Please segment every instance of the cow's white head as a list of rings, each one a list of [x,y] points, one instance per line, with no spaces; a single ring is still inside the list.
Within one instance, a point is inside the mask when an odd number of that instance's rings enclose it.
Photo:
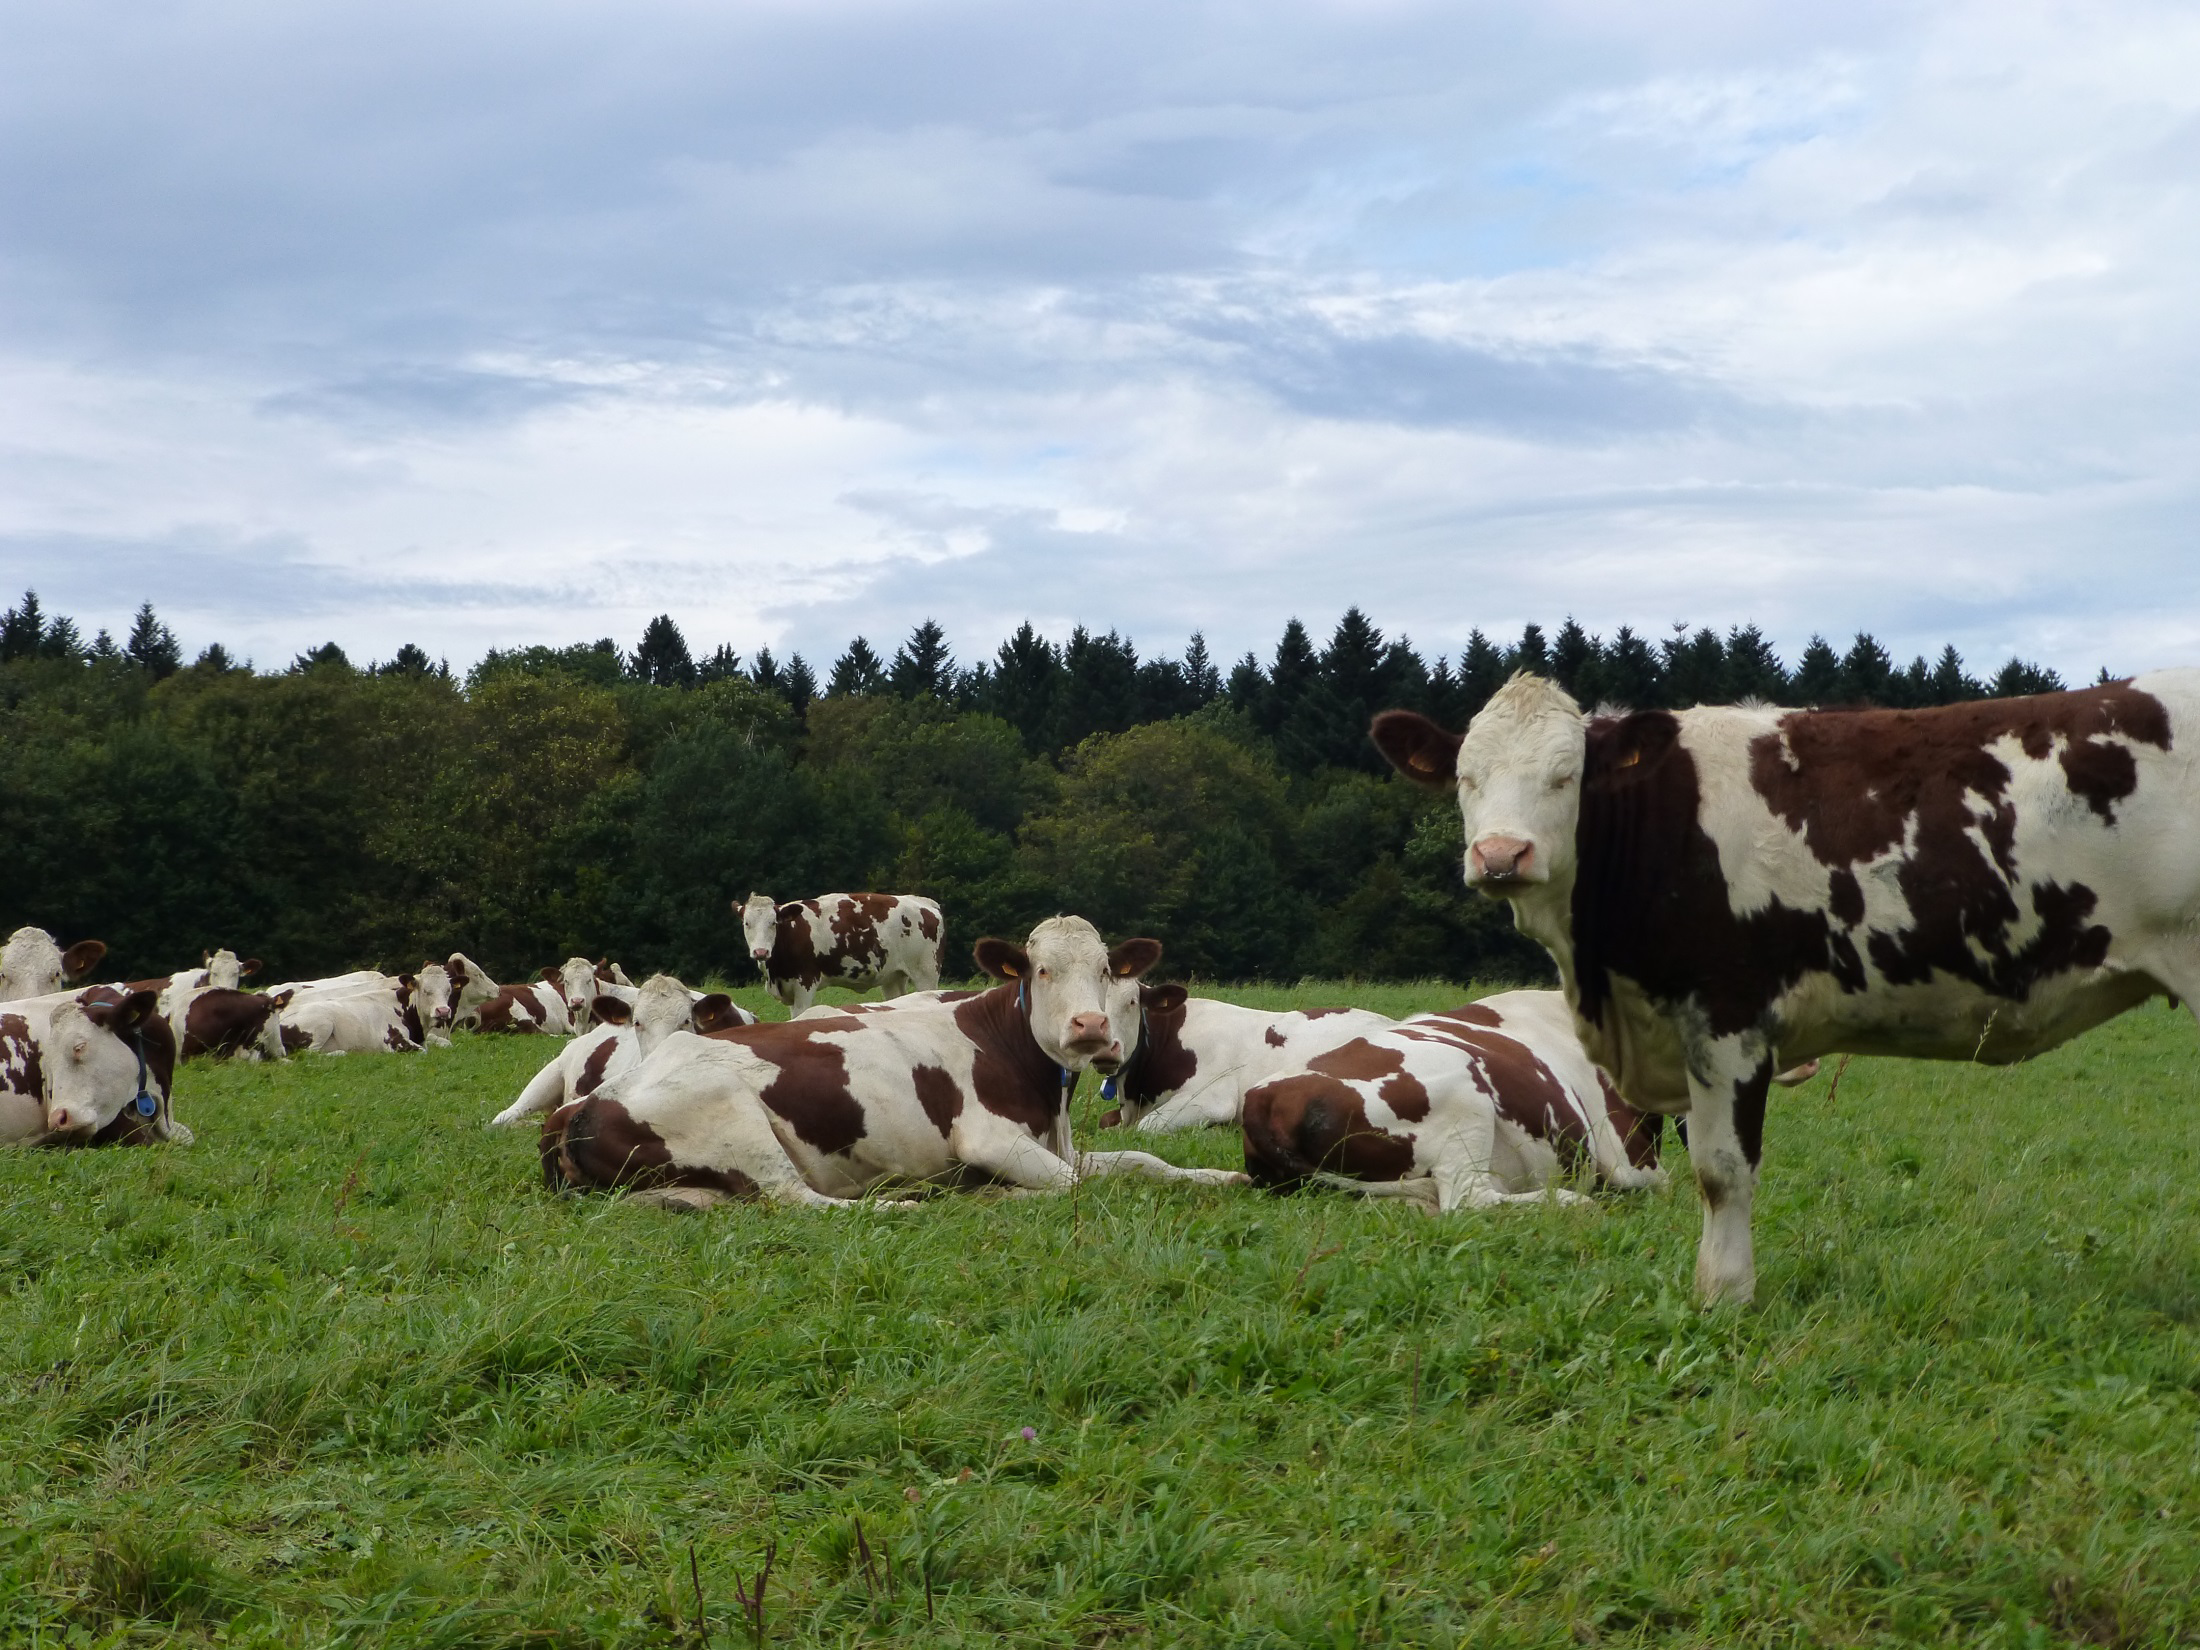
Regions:
[[[734,906],[741,920],[745,940],[752,958],[761,967],[769,961],[775,945],[778,919],[778,906],[771,896],[753,892],[746,900]]]
[[[154,991],[136,991],[116,1001],[68,1002],[54,1006],[42,1052],[46,1091],[46,1124],[51,1135],[65,1139],[89,1139],[123,1113],[139,1093],[140,1041],[166,1035]],[[150,1049],[143,1069],[146,1091],[158,1105],[167,1099],[156,1053]]]
[[[0,950],[0,1002],[56,994],[94,968],[107,952],[103,941],[85,940],[63,950],[53,936],[42,929],[26,926],[15,931]]]
[[[423,962],[415,976],[415,1000],[425,1029],[447,1030],[456,1015],[456,983],[447,965],[430,960]]]
[[[1483,892],[1509,898],[1555,882],[1565,886],[1573,869],[1581,785],[1586,763],[1586,721],[1575,701],[1553,682],[1521,672],[1499,689],[1461,737],[1415,713],[1389,710],[1376,718],[1371,734],[1384,753],[1406,776],[1431,787],[1455,785],[1464,828],[1466,884]]]
[[[683,983],[670,975],[658,974],[638,988],[634,1003],[610,994],[600,995],[591,1004],[594,1017],[605,1025],[634,1026],[640,1054],[646,1058],[672,1031],[689,1030],[699,1034],[752,1021],[723,993],[709,993],[697,998]]]
[[[240,989],[243,979],[257,972],[261,965],[259,959],[239,959],[233,951],[225,948],[219,950],[204,952],[202,958],[207,985],[223,989]]]
[[[991,976],[1019,984],[1032,1037],[1052,1061],[1073,1072],[1091,1066],[1105,1073],[1115,1071],[1135,1047],[1138,1029],[1138,980],[1160,960],[1161,942],[1147,938],[1128,939],[1110,950],[1092,924],[1079,917],[1056,917],[1038,924],[1023,947],[995,938],[980,939],[975,949],[977,963]]]
[[[596,965],[583,956],[572,956],[556,969],[546,971],[544,977],[558,988],[565,1002],[569,1016],[576,1031],[586,1029],[589,1023],[590,1005],[601,989]]]

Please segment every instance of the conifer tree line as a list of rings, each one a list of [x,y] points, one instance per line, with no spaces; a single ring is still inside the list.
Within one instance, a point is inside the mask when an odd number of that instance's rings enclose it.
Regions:
[[[161,973],[223,943],[265,958],[275,978],[364,965],[408,967],[456,948],[515,979],[575,952],[739,982],[751,974],[728,904],[756,888],[783,899],[857,887],[932,894],[948,908],[951,973],[968,971],[971,941],[1075,910],[1115,937],[1153,933],[1177,977],[1543,979],[1548,965],[1499,908],[1463,894],[1456,809],[1390,776],[1365,734],[1374,711],[1402,705],[1461,727],[1516,668],[1549,673],[1584,703],[1649,708],[1727,701],[1918,706],[2060,688],[2055,674],[2013,658],[1990,678],[1973,676],[1952,647],[1902,667],[1868,634],[1840,650],[1814,637],[1790,669],[1755,627],[1595,637],[1572,619],[1501,644],[1474,631],[1460,655],[1426,654],[1350,609],[1321,644],[1294,618],[1271,654],[1221,666],[1196,634],[1181,655],[1145,655],[1115,631],[1051,640],[1026,623],[990,654],[962,663],[931,619],[885,652],[859,636],[820,674],[799,655],[695,653],[670,614],[653,619],[630,651],[610,641],[492,651],[461,677],[414,645],[358,666],[332,641],[263,672],[210,644],[192,662],[148,603],[121,642],[49,613],[28,593],[0,626],[0,933],[22,922],[108,942],[122,973]]]

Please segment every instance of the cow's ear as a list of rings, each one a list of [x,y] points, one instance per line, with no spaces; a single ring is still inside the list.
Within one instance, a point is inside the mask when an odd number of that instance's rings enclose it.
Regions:
[[[624,1026],[633,1022],[633,1009],[622,999],[607,995],[600,995],[593,998],[590,1005],[591,1012],[596,1019],[607,1024]]]
[[[467,968],[455,952],[446,965],[454,984],[464,986],[471,977]]]
[[[724,993],[709,993],[692,1004],[691,1019],[693,1029],[699,1033],[705,1033],[741,1024],[740,1017],[730,997]]]
[[[545,965],[539,969],[534,977],[536,981],[547,983],[561,983],[556,980],[556,969],[550,965]]]
[[[411,993],[418,983],[411,973],[397,975],[396,991],[400,998]]]
[[[202,967],[210,965],[213,952],[209,950],[202,949]]]
[[[989,936],[978,940],[973,949],[975,959],[980,969],[990,977],[1006,980],[1021,980],[1030,973],[1030,964],[1027,951],[1011,942]]]
[[[1181,983],[1172,982],[1157,986],[1142,986],[1140,990],[1141,1009],[1148,1014],[1172,1012],[1181,1008],[1189,998],[1187,988]]]
[[[257,974],[262,965],[260,958],[248,958],[240,962],[239,969],[240,978],[250,977]]]
[[[152,990],[131,991],[117,1000],[86,1005],[86,1017],[118,1035],[128,1035],[144,1027],[158,1016],[158,994]]]
[[[1370,725],[1370,737],[1385,757],[1408,779],[1431,788],[1444,788],[1456,780],[1457,757],[1464,736],[1450,732],[1426,717],[1411,711],[1392,710],[1379,713]]]
[[[278,1012],[288,1007],[295,994],[295,988],[285,987],[269,994],[269,1000],[275,1007]]]
[[[1163,947],[1158,940],[1142,937],[1125,940],[1110,950],[1109,957],[1110,972],[1119,978],[1130,979],[1140,977],[1153,968],[1160,960]]]
[[[108,949],[104,941],[85,940],[69,947],[62,955],[63,978],[72,981],[91,971],[105,956]]]
[[[1678,725],[1668,713],[1651,712],[1595,721],[1589,726],[1585,751],[1586,787],[1598,791],[1630,787],[1648,779],[1662,764],[1675,745]]]

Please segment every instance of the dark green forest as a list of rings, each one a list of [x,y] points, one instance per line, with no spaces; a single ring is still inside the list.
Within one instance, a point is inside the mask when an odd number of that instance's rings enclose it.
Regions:
[[[190,662],[148,604],[124,640],[83,634],[28,595],[0,625],[0,934],[23,922],[109,942],[108,977],[160,973],[226,943],[279,978],[465,951],[505,978],[579,951],[697,978],[750,972],[728,903],[756,888],[784,899],[849,888],[929,893],[948,911],[950,975],[968,973],[970,942],[1073,910],[1113,935],[1157,935],[1178,978],[1545,978],[1548,966],[1498,908],[1461,890],[1456,808],[1389,775],[1364,731],[1375,710],[1408,706],[1459,727],[1516,668],[1551,673],[1584,701],[1645,708],[1738,700],[1914,706],[2060,687],[2054,675],[2013,659],[1990,682],[1971,677],[1953,649],[1901,667],[1867,634],[1842,653],[1815,637],[1790,670],[1754,627],[1598,639],[1571,621],[1499,644],[1475,632],[1459,658],[1429,657],[1350,610],[1323,643],[1294,619],[1271,655],[1219,666],[1196,635],[1182,657],[1143,657],[1127,638],[1079,630],[1059,645],[1025,625],[987,657],[963,665],[929,620],[886,655],[858,637],[821,677],[800,657],[693,655],[671,616],[656,618],[630,652],[611,641],[493,651],[462,677],[410,645],[385,662],[354,663],[332,642],[270,672],[240,665],[217,643]]]

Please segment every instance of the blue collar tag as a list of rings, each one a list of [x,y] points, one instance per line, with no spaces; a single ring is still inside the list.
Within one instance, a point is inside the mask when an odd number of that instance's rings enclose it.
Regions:
[[[1103,1081],[1100,1091],[1101,1098],[1108,1101],[1113,1101],[1118,1098],[1119,1084],[1119,1074],[1110,1074]]]

